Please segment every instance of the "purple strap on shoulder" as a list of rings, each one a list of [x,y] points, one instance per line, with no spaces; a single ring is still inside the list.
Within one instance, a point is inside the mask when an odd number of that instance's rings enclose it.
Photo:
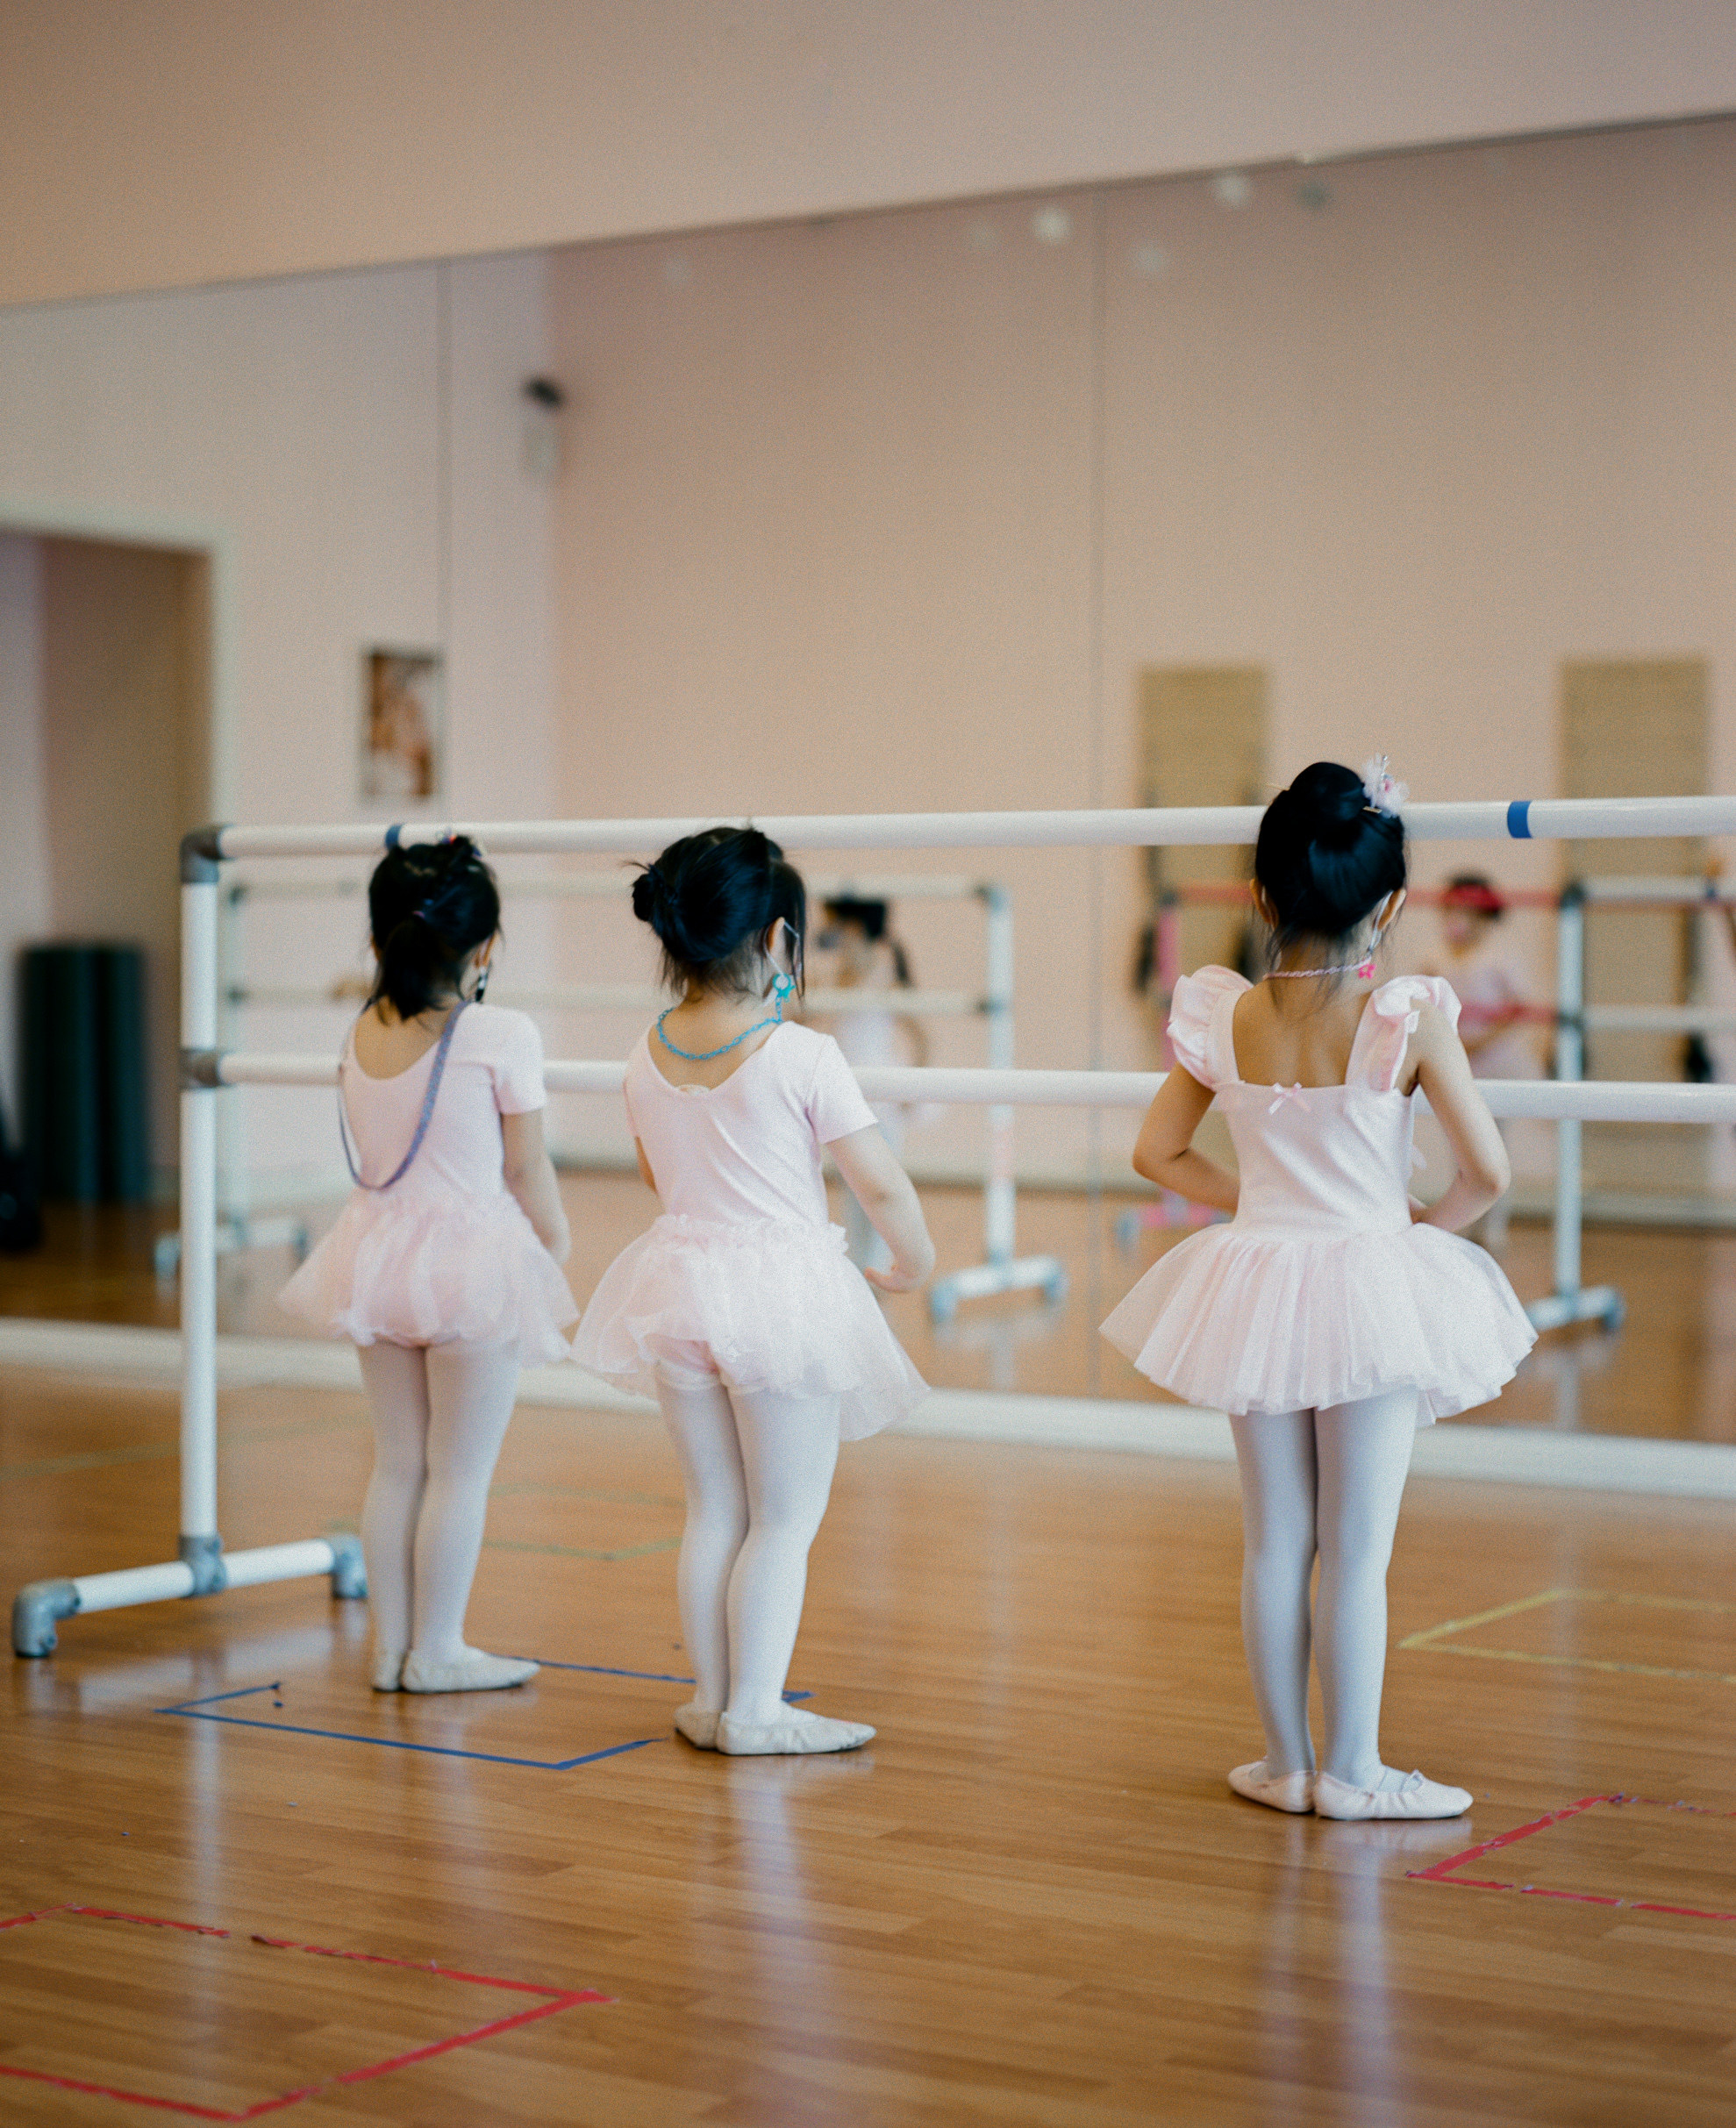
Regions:
[[[401,1180],[418,1154],[429,1128],[453,1037],[459,1021],[470,1001],[463,999],[452,1010],[439,1041],[415,1133],[408,1151],[394,1173],[382,1183],[369,1184],[361,1175],[349,1144],[341,1087],[339,1098],[339,1134],[350,1175],[357,1186],[376,1192],[386,1190]]]

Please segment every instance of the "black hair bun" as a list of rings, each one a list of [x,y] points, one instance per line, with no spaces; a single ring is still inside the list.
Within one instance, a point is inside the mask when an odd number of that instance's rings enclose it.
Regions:
[[[1383,811],[1372,803],[1362,777],[1342,763],[1314,762],[1272,801],[1262,819],[1255,854],[1255,875],[1275,913],[1275,944],[1279,952],[1302,939],[1335,941],[1347,938],[1391,894],[1404,888],[1406,875],[1404,826],[1397,813]]]
[[[805,923],[805,899],[799,876],[783,860],[782,849],[759,829],[718,826],[681,839],[666,848],[633,882],[632,905],[635,915],[651,927],[663,948],[666,976],[675,984],[718,982],[730,988],[746,981],[760,942],[780,917],[799,938]]]

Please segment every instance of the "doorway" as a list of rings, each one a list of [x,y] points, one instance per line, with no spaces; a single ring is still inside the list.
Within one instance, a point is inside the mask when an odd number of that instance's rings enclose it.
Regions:
[[[96,939],[138,944],[144,954],[149,1150],[154,1187],[167,1189],[177,1162],[179,911],[175,852],[182,833],[211,818],[211,598],[210,555],[200,549],[49,532],[0,530],[0,937],[7,963],[0,1005],[0,1062],[9,1119],[19,1115],[18,964],[22,948],[36,941]]]

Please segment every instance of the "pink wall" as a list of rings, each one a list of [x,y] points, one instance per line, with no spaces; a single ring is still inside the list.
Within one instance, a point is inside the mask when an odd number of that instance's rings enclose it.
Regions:
[[[1432,141],[1524,133],[1736,108],[1736,15],[1720,0],[855,0],[848,7],[790,0],[314,0],[274,8],[221,0],[5,0],[0,6],[0,302],[31,301],[789,218]]]
[[[1260,173],[1240,207],[1191,179],[1067,196],[1065,232],[1040,198],[560,253],[553,276],[556,365],[579,397],[560,526],[565,807],[587,814],[1132,803],[1138,668],[1154,662],[1262,662],[1273,674],[1273,773],[1386,748],[1418,796],[1547,795],[1557,782],[1556,671],[1563,655],[1710,654],[1717,683],[1736,666],[1736,499],[1724,474],[1736,451],[1725,368],[1736,303],[1736,125],[1720,123],[1594,139],[1406,156],[1334,170],[1304,198],[1294,174]],[[1137,859],[1053,853],[992,858],[1019,892],[1022,1063],[1146,1062],[1151,1038],[1123,982],[1142,898]],[[910,925],[925,979],[969,982],[975,926],[913,910]],[[1059,1116],[1022,1126],[1026,1168],[1079,1172],[1091,1152],[1084,1122]],[[1545,845],[1483,851],[1515,884],[1554,879],[1561,853]],[[1715,782],[1736,777],[1736,723],[1719,685]],[[624,973],[645,960],[620,924],[585,950]],[[1439,845],[1418,851],[1419,875],[1435,878],[1471,853]],[[965,1157],[961,1123],[926,1141],[937,1162]],[[939,1053],[974,1058],[981,1037],[957,1028]],[[1132,1125],[1105,1125],[1115,1160]]]

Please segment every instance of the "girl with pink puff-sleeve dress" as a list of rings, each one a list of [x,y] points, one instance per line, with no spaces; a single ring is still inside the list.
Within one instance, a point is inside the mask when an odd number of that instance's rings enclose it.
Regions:
[[[1256,1053],[1297,1054],[1291,1044],[1308,1015],[1287,1019],[1239,975],[1210,967],[1177,984],[1170,1030],[1178,1070],[1166,1082],[1145,1127],[1153,1134],[1146,1173],[1170,1166],[1175,1143],[1210,1101],[1224,1110],[1236,1151],[1239,1174],[1225,1184],[1235,1215],[1168,1251],[1103,1325],[1105,1336],[1155,1383],[1193,1403],[1230,1413],[1242,1493],[1241,1628],[1268,1750],[1261,1760],[1235,1767],[1231,1788],[1266,1805],[1337,1817],[1449,1817],[1469,1809],[1469,1791],[1385,1766],[1378,1731],[1386,1650],[1385,1578],[1416,1428],[1490,1399],[1535,1339],[1531,1325],[1497,1265],[1480,1249],[1440,1225],[1416,1218],[1407,1193],[1412,1163],[1412,1103],[1407,1089],[1427,1074],[1461,1164],[1458,1189],[1474,1199],[1488,1189],[1490,1141],[1500,1142],[1471,1089],[1457,1032],[1458,1001],[1440,979],[1402,978],[1375,987],[1359,1002],[1340,1083],[1248,1084],[1239,1071],[1238,1006],[1259,1008],[1244,1023]],[[1317,1766],[1309,1730],[1309,1673],[1317,1665],[1326,1719],[1327,1763]],[[1485,1172],[1466,1189],[1462,1166],[1467,1152]]]
[[[1251,986],[1229,968],[1208,967],[1176,983],[1169,1033],[1177,1062],[1212,1092],[1230,1129],[1241,1180],[1235,1217],[1168,1250],[1103,1324],[1103,1334],[1154,1382],[1189,1403],[1242,1415],[1336,1407],[1393,1390],[1416,1390],[1418,1426],[1491,1400],[1536,1339],[1510,1283],[1487,1253],[1456,1234],[1411,1219],[1407,1188],[1413,1164],[1413,1102],[1400,1088],[1420,1006],[1432,1003],[1456,1026],[1459,1002],[1441,978],[1400,977],[1373,990],[1363,1011],[1342,1087],[1285,1088],[1244,1084],[1238,1073],[1231,1025],[1238,1000]]]

